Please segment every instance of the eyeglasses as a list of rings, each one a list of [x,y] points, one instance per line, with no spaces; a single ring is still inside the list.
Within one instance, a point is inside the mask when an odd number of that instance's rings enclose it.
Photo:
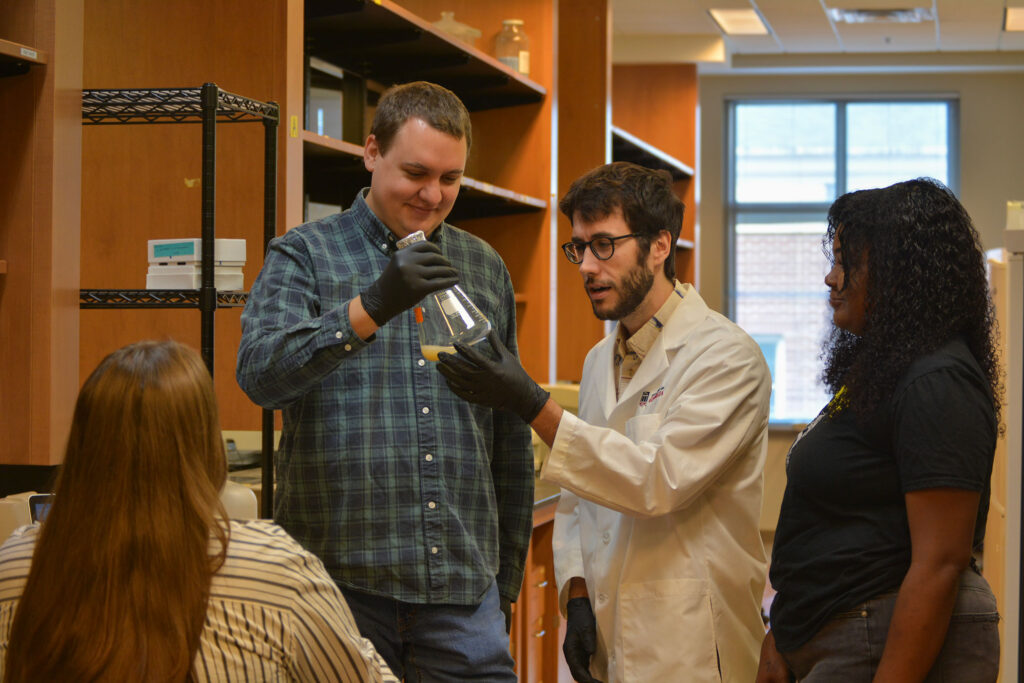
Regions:
[[[587,246],[598,260],[608,260],[614,255],[615,241],[633,237],[640,237],[640,234],[632,233],[615,237],[598,237],[588,242],[566,242],[561,247],[567,259],[574,264],[580,264],[583,260]]]

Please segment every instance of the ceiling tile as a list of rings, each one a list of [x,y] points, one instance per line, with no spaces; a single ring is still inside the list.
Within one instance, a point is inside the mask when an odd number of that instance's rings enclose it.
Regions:
[[[903,52],[932,51],[938,49],[934,22],[925,22],[918,24],[880,24],[876,23],[854,24],[836,24],[843,51],[870,51]]]

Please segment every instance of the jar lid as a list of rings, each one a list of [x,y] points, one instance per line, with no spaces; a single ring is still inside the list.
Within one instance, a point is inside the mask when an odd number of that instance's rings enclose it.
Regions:
[[[523,20],[519,19],[507,19],[502,21],[503,25],[523,25]]]

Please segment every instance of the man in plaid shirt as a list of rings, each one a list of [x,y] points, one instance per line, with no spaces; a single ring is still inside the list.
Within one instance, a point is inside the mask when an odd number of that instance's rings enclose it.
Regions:
[[[275,520],[322,560],[344,593],[359,626],[398,676],[411,680],[515,680],[508,650],[508,605],[518,597],[531,530],[534,474],[529,428],[514,413],[473,406],[452,394],[434,365],[421,355],[412,308],[427,294],[459,284],[490,321],[499,340],[516,353],[515,303],[510,277],[499,255],[485,242],[444,222],[457,196],[472,138],[468,111],[453,93],[432,83],[418,82],[390,88],[380,99],[363,157],[372,179],[347,211],[294,228],[272,242],[242,315],[243,332],[236,371],[239,385],[258,405],[283,411],[283,431],[276,466]],[[396,251],[396,241],[421,229],[429,238]]]

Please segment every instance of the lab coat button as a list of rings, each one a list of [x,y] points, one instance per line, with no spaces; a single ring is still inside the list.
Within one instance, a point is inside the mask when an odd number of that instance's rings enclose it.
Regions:
[[[607,595],[603,593],[599,593],[598,598],[598,602],[603,604],[603,603],[607,601]]]
[[[605,544],[608,544],[610,541],[610,533],[605,531],[602,537],[602,538]]]

